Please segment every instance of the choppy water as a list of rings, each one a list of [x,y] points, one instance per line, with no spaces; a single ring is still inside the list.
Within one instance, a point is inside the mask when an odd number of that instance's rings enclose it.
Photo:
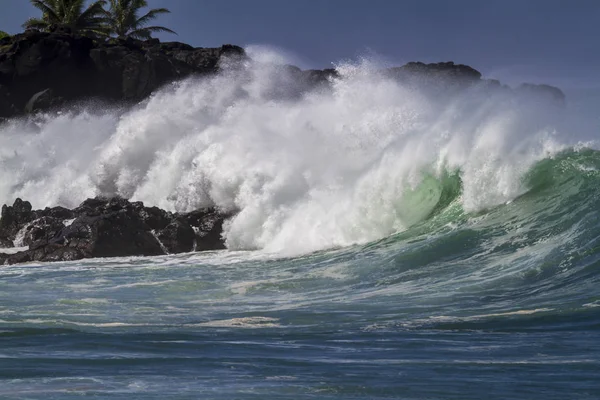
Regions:
[[[43,118],[34,126],[15,121],[0,128],[0,195],[7,202],[19,195],[38,207],[60,204],[69,206],[95,194],[118,194],[179,211],[209,204],[242,211],[226,227],[229,251],[142,258],[93,260],[0,267],[0,399],[75,399],[85,397],[135,399],[393,398],[406,399],[600,399],[600,153],[592,140],[598,132],[562,110],[503,93],[491,94],[474,89],[455,98],[436,99],[375,75],[370,65],[344,66],[331,91],[319,91],[300,98],[283,98],[277,90],[285,80],[267,67],[248,67],[248,75],[234,79],[226,74],[203,82],[191,81],[157,94],[147,103],[128,113],[79,113]]]
[[[600,363],[600,153],[586,150],[566,153],[538,164],[529,175],[533,189],[509,204],[472,216],[464,215],[455,201],[432,219],[382,241],[294,258],[279,258],[254,252],[221,252],[149,258],[121,259],[7,267],[0,270],[0,398],[78,398],[86,395],[113,398],[432,398],[522,398],[531,399],[598,398]]]

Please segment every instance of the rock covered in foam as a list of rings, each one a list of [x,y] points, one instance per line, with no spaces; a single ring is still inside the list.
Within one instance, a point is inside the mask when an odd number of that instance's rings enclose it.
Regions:
[[[155,207],[146,207],[140,202],[133,202],[120,198],[96,198],[85,200],[80,206],[72,210],[59,207],[42,210],[31,210],[31,204],[18,199],[13,206],[4,206],[0,225],[4,240],[11,245],[18,244],[30,246],[28,250],[9,255],[4,254],[0,256],[0,263],[9,264],[36,261],[65,261],[96,257],[147,256],[203,250],[224,249],[224,243],[221,233],[224,220],[230,216],[213,209],[206,209],[184,214],[173,214]]]
[[[21,236],[19,245],[28,246],[34,245],[34,243],[47,241],[53,238],[64,228],[64,224],[62,220],[49,216],[43,216],[43,217],[36,219],[25,225],[25,227],[21,229]]]
[[[56,229],[61,220],[69,219],[74,217],[74,212],[63,207],[46,208],[43,210],[33,210],[30,202],[17,198],[12,206],[6,205],[2,206],[2,211],[0,219],[0,248],[6,248],[31,244],[39,234],[47,236],[50,228]]]

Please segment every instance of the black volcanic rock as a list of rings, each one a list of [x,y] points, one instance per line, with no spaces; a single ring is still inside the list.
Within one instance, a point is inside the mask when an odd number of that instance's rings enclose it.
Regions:
[[[64,227],[64,223],[63,220],[48,216],[45,216],[34,220],[26,225],[23,232],[22,245],[30,246],[37,242],[44,241],[48,241],[55,237]]]
[[[223,224],[225,220],[233,216],[232,214],[224,214],[213,208],[208,208],[194,211],[189,213],[182,214],[178,217],[193,227],[196,235],[195,251],[199,251],[221,249],[225,249],[225,243],[222,236],[223,228]]]
[[[478,71],[468,66],[451,62],[446,62],[426,64],[419,62],[411,62],[401,67],[389,68],[383,74],[401,82],[406,85],[416,87],[423,91],[428,92],[436,96],[439,94],[451,94],[468,88],[483,82],[481,79],[482,74]]]
[[[58,207],[48,208],[48,207],[43,210],[35,211],[37,218],[46,217],[50,217],[62,220],[67,220],[75,218],[75,212],[64,207],[56,206]]]
[[[72,211],[61,207],[32,210],[31,203],[17,199],[13,206],[4,206],[0,223],[0,231],[6,247],[11,247],[18,233],[22,244],[30,246],[28,250],[10,255],[0,253],[0,263],[10,264],[35,261],[63,261],[94,257],[147,256],[205,250],[215,250],[225,248],[222,236],[223,221],[232,214],[223,214],[212,208],[205,209],[183,214],[173,214],[155,207],[146,207],[140,202],[133,202],[118,197],[88,199]]]
[[[117,211],[108,211],[100,215],[92,216],[84,215],[79,217],[69,226],[64,228],[55,239],[51,240],[50,244],[61,244],[79,250],[86,257],[108,257],[154,255],[164,254],[159,243],[132,208],[127,207]]]
[[[5,237],[0,237],[0,248],[10,248],[14,246],[14,245],[13,241]]]
[[[49,109],[58,106],[63,103],[63,99],[54,95],[53,89],[46,89],[33,95],[30,99],[25,106],[25,113],[31,114],[37,111],[41,111]]]
[[[196,239],[196,236],[193,228],[185,221],[181,219],[176,219],[170,223],[163,229],[157,233],[157,237],[164,247],[169,253],[177,253],[190,252],[194,250],[194,243]]]
[[[66,220],[73,219],[75,215],[74,212],[63,207],[46,208],[43,210],[33,210],[30,203],[17,198],[12,206],[4,205],[2,208],[2,212],[0,220],[0,248],[8,248],[17,245],[29,245],[43,236],[46,237],[53,236],[59,223],[61,228]],[[22,243],[15,243],[17,236],[21,231],[22,235]]]
[[[4,205],[2,208],[0,220],[0,244],[4,247],[12,247],[17,234],[25,225],[35,219],[35,213],[32,212],[32,207],[30,203],[17,198],[12,206]]]
[[[170,213],[157,207],[145,207],[141,206],[144,208],[140,211],[140,215],[143,220],[152,230],[157,231],[164,229],[171,223],[173,219],[173,215]]]
[[[564,106],[566,102],[566,97],[564,93],[560,89],[553,86],[542,84],[533,84],[525,83],[516,88],[517,92],[523,94],[541,99],[552,102],[560,106]]]
[[[470,66],[449,62],[433,63],[427,64],[420,62],[410,62],[403,66],[398,68],[393,68],[389,70],[399,74],[408,74],[412,76],[418,75],[427,77],[456,80],[477,81],[481,79],[482,74]]]
[[[225,58],[238,60],[245,57],[244,49],[229,44],[218,48],[194,48],[181,42],[161,43],[156,40],[140,41],[132,39],[112,39],[108,40],[72,34],[64,30],[57,30],[51,33],[29,30],[24,33],[1,39],[0,44],[0,118],[8,118],[27,112],[46,109],[84,99],[101,99],[113,102],[133,102],[140,101],[165,84],[195,74],[215,73],[219,68],[219,63]]]

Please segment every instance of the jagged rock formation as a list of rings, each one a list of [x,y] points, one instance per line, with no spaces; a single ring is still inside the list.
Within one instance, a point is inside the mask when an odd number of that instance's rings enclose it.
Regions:
[[[7,118],[38,110],[43,110],[71,102],[86,99],[101,99],[113,102],[133,102],[142,100],[164,84],[195,74],[207,74],[216,72],[224,59],[236,61],[246,56],[243,49],[232,45],[225,45],[219,48],[197,48],[178,42],[162,43],[156,39],[145,41],[130,39],[102,39],[72,34],[65,30],[51,33],[32,31],[0,39],[0,118]]]
[[[146,207],[140,202],[133,202],[120,198],[96,198],[87,200],[72,211],[62,207],[47,208],[43,210],[33,210],[29,202],[17,199],[12,206],[3,205],[0,223],[0,247],[28,246],[28,249],[11,255],[0,253],[0,264],[10,264],[34,261],[61,261],[95,257],[146,256],[206,250],[225,249],[222,233],[223,221],[232,215],[221,213],[214,209],[205,209],[183,214],[171,213],[155,207]]]

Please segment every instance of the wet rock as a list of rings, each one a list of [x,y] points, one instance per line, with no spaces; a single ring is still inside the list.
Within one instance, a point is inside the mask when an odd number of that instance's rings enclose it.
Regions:
[[[30,249],[14,254],[0,256],[0,263],[12,264],[26,262],[66,261],[94,257],[147,256],[203,250],[223,249],[222,229],[224,220],[230,216],[213,209],[206,209],[184,214],[173,214],[155,207],[146,207],[140,202],[130,202],[124,198],[89,198],[72,211],[62,207],[47,208],[43,210],[32,210],[31,204],[18,199],[13,206],[4,206],[0,226],[4,227],[5,247],[10,247],[14,244],[15,236],[19,235],[20,244],[28,245]]]
[[[7,238],[0,237],[0,248],[9,248],[14,247],[14,245],[13,241]]]
[[[57,261],[71,261],[85,258],[85,254],[79,249],[71,247],[63,246],[59,244],[47,243],[26,251],[15,253],[4,258],[4,264],[15,264],[38,261],[48,262]]]
[[[129,210],[119,210],[95,216],[80,216],[69,226],[64,228],[55,239],[50,242],[51,244],[58,243],[77,250],[87,257],[150,256],[164,254],[158,242],[137,214],[133,213]]]
[[[222,213],[212,207],[207,209],[197,210],[189,213],[181,214],[181,219],[185,221],[194,229],[196,236],[196,241],[195,250],[199,251],[225,249],[225,242],[222,235],[223,231],[223,225],[226,219],[230,218],[233,214]]]
[[[160,244],[152,234],[149,226],[145,224],[139,213],[139,206],[121,198],[104,199],[98,198],[87,200],[74,210],[78,216],[70,225],[64,228],[52,242],[57,243],[80,250],[87,257],[105,257],[155,255],[163,254]]]
[[[0,219],[0,244],[6,245],[7,244],[12,244],[14,241],[18,232],[24,227],[24,225],[32,221],[36,218],[35,213],[32,212],[32,206],[28,201],[24,201],[19,198],[17,198],[12,206],[4,205],[2,208]]]
[[[157,231],[161,230],[167,227],[172,221],[173,215],[157,207],[143,207],[140,211],[140,215],[142,219],[152,230]]]
[[[51,89],[46,89],[33,95],[27,103],[25,107],[25,112],[29,114],[35,113],[37,111],[41,111],[50,109],[58,106],[62,103],[62,99],[56,97]]]
[[[196,235],[193,228],[183,220],[178,219],[168,224],[164,229],[163,229],[156,233],[156,237],[160,241],[167,251],[169,253],[180,253],[193,251],[196,238]]]
[[[48,207],[43,210],[35,212],[40,217],[50,217],[55,218],[61,220],[69,220],[75,218],[75,212],[64,207],[56,206],[58,207],[48,208]]]
[[[48,216],[39,218],[27,224],[23,229],[23,235],[21,245],[26,246],[30,246],[35,243],[40,241],[47,242],[56,236],[64,227],[64,221]]]

